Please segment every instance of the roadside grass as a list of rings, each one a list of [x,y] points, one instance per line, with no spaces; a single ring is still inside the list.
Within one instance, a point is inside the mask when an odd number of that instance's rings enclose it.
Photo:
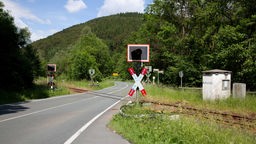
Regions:
[[[90,82],[85,80],[79,81],[61,80],[59,79],[55,80],[56,86],[55,90],[50,89],[47,85],[47,79],[41,77],[36,80],[34,85],[32,88],[19,91],[16,92],[0,90],[0,104],[12,103],[16,102],[20,102],[32,99],[39,99],[57,96],[64,95],[66,95],[74,93],[69,88],[69,87],[78,88],[89,90],[97,90],[105,88],[114,85],[114,81],[110,80],[107,79],[101,82],[99,86],[93,86],[95,87],[89,86]]]
[[[137,144],[147,144],[151,143],[160,144],[206,144],[233,144],[237,143],[242,144],[255,144],[256,140],[253,135],[234,128],[226,129],[220,126],[213,122],[207,121],[197,120],[201,118],[189,117],[182,117],[177,120],[171,120],[166,117],[160,117],[162,116],[148,118],[150,117],[140,118],[124,117],[119,114],[114,116],[113,120],[109,124],[110,127],[120,134],[125,138],[132,143]]]
[[[12,103],[16,102],[20,102],[32,99],[39,99],[51,97],[61,95],[71,94],[69,90],[65,88],[53,90],[48,89],[47,85],[39,84],[35,84],[32,88],[18,91],[14,92],[15,91],[6,91],[0,90],[0,104]]]
[[[79,81],[67,80],[59,80],[58,82],[60,87],[68,87],[79,88],[89,90],[97,90],[112,86],[114,86],[114,81],[109,79],[106,79],[96,85],[92,86],[90,81],[84,80]]]
[[[115,131],[134,144],[146,144],[150,143],[165,144],[175,143],[180,144],[231,144],[256,144],[256,135],[246,130],[234,126],[227,126],[214,120],[209,119],[205,119],[203,115],[201,116],[185,115],[179,114],[179,118],[174,120],[168,115],[173,115],[173,113],[165,113],[153,111],[147,108],[151,106],[133,105],[122,109],[126,115],[120,114],[115,115],[108,126]],[[229,98],[225,100],[213,101],[203,101],[201,91],[197,89],[183,89],[164,87],[165,86],[160,87],[149,85],[145,86],[148,95],[140,99],[149,100],[162,103],[180,103],[199,108],[220,111],[228,111],[245,114],[250,113],[256,113],[256,97],[253,95],[247,95],[245,99],[237,99]],[[151,116],[144,116],[149,115]]]

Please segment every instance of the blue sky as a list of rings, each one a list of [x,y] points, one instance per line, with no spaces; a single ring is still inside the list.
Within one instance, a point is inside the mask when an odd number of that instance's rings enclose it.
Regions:
[[[147,5],[152,3],[153,0],[1,0],[5,5],[4,9],[9,11],[10,14],[14,17],[16,25],[21,28],[28,27],[31,33],[31,40],[34,41],[39,39],[44,38],[57,32],[74,25],[85,22],[98,17],[106,16],[122,12],[143,12]]]

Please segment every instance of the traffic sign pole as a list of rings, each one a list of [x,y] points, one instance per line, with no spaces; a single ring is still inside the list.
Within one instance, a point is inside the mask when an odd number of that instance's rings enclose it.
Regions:
[[[182,70],[181,72],[180,70],[179,75],[179,76],[181,80],[180,84],[181,82],[181,89],[183,85],[182,79],[184,75]]]

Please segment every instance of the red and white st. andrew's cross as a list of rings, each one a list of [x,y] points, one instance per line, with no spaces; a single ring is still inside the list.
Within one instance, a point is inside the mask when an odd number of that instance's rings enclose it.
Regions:
[[[135,82],[128,94],[130,96],[132,96],[135,92],[137,88],[138,87],[139,87],[139,91],[140,89],[142,95],[145,96],[146,94],[146,92],[144,88],[141,83],[141,81],[146,73],[147,73],[147,69],[146,68],[142,68],[142,70],[138,78],[133,68],[129,68],[128,70],[130,74],[133,78]]]

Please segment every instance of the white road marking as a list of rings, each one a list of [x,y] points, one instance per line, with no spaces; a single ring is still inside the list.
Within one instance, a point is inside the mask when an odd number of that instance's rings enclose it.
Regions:
[[[101,116],[107,111],[113,107],[118,103],[122,100],[120,100],[118,101],[112,105],[102,112],[100,113],[88,122],[83,126],[73,135],[63,144],[71,144],[81,133],[85,130],[96,120]]]
[[[30,113],[18,116],[5,119],[0,121],[0,123],[11,120],[24,117],[28,116],[42,112],[58,108],[69,105],[80,102],[91,99],[97,98],[99,96],[93,96],[95,97],[91,97],[83,100],[80,100],[68,103],[61,105],[59,105],[57,106],[44,109]]]
[[[84,125],[74,134],[63,144],[72,144],[73,141],[84,131],[95,121],[107,111],[113,107],[118,103],[126,97],[123,97],[123,98],[117,101],[117,102],[113,104],[103,111],[96,116]],[[123,88],[109,93],[107,94],[112,94],[116,92],[120,91],[128,87],[128,84],[125,84],[127,85]]]
[[[84,93],[71,94],[67,95],[59,96],[49,97],[51,98],[37,99],[29,100],[29,102],[39,102],[49,100],[57,99],[69,97],[81,95],[86,94],[86,92]]]

